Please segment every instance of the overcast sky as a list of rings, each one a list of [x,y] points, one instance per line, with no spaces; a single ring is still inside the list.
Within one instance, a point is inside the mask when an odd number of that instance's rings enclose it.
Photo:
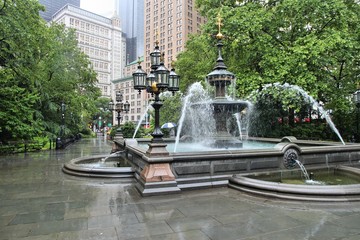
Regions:
[[[111,17],[112,16],[114,12],[115,0],[81,0],[80,3],[80,7],[91,12],[107,17]]]

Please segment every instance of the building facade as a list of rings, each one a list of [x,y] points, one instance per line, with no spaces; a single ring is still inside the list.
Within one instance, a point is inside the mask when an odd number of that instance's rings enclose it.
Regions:
[[[40,16],[48,22],[52,20],[52,18],[53,14],[54,14],[67,4],[69,4],[73,5],[77,7],[80,7],[80,0],[39,0],[39,3],[45,6],[45,12],[40,12]]]
[[[195,0],[144,0],[144,17],[144,50],[143,55],[142,69],[149,72],[150,68],[150,59],[149,55],[154,49],[156,40],[158,40],[161,52],[165,53],[164,65],[170,70],[171,66],[171,62],[176,60],[177,55],[184,50],[185,44],[188,39],[189,34],[200,33],[200,26],[205,23],[206,19],[199,14],[195,8]],[[137,61],[133,61],[126,66],[124,70],[124,77],[114,81],[115,87],[123,92],[126,97],[127,92],[130,104],[131,104],[130,111],[124,118],[132,121],[137,122],[145,115],[151,98],[151,94],[147,94],[145,90],[139,93],[133,89],[132,74],[138,66]],[[142,125],[145,125],[148,119],[144,118]]]
[[[206,19],[197,12],[195,8],[195,0],[145,0],[145,19],[144,30],[145,36],[144,51],[146,71],[150,69],[150,59],[149,55],[153,50],[155,46],[155,41],[158,40],[160,49],[161,52],[165,53],[164,63],[167,68],[171,68],[170,64],[172,60],[176,60],[177,55],[184,50],[185,44],[190,34],[196,33],[200,33],[200,26],[205,23]]]
[[[149,100],[152,94],[149,94],[145,91],[141,91],[140,93],[133,88],[133,82],[132,73],[135,72],[138,66],[138,61],[140,60],[143,70],[145,65],[142,57],[138,60],[130,63],[124,68],[124,77],[117,79],[113,80],[115,87],[115,91],[119,90],[123,93],[123,97],[124,101],[128,101],[130,104],[130,109],[129,113],[123,115],[123,121],[131,121],[137,123],[143,116],[149,104]],[[144,117],[144,123],[150,120]]]
[[[103,97],[113,97],[114,95],[112,80],[121,78],[126,59],[125,52],[126,43],[121,30],[119,17],[115,15],[111,18],[107,18],[82,9],[68,4],[66,5],[53,15],[52,21],[64,24],[67,27],[75,29],[79,47],[84,53],[88,55],[94,69],[97,73],[98,81],[97,85],[100,89]]]
[[[128,0],[124,1],[117,1],[117,7],[121,21],[121,27],[126,36],[126,43],[127,65],[131,62],[136,61],[138,57],[143,55],[144,49],[144,0]]]

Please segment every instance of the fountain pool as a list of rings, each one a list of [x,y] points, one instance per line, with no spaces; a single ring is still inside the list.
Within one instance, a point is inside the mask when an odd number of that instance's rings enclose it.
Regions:
[[[310,174],[310,180],[307,180],[304,176],[301,171],[293,170],[284,171],[284,170],[276,172],[259,173],[246,175],[249,178],[278,183],[292,184],[311,185],[341,185],[360,184],[360,176],[358,173],[356,168],[351,168],[351,169],[343,167],[334,167],[330,168],[319,168],[311,169]]]
[[[82,157],[73,159],[67,163],[63,165],[63,171],[68,174],[76,176],[94,177],[111,178],[132,178],[134,173],[130,163],[122,154],[112,154],[110,155],[95,155]]]
[[[262,196],[289,200],[330,202],[359,201],[360,199],[360,172],[359,165],[356,167],[340,166],[325,168],[311,169],[315,176],[313,181],[317,184],[308,183],[302,178],[301,171],[297,170],[269,172],[264,172],[234,175],[229,181],[229,187],[248,193]]]
[[[197,142],[182,142],[177,144],[174,142],[168,142],[166,148],[168,152],[174,152],[176,146],[176,152],[194,152],[219,151],[224,150],[222,151],[231,150],[243,150],[258,149],[262,149],[273,148],[276,144],[277,143],[266,142],[256,141],[252,141],[248,140],[242,142],[242,147],[233,147],[213,148],[211,143],[211,139],[207,140],[209,141]],[[144,142],[139,142],[139,147],[143,148],[145,151],[148,147],[148,143]]]

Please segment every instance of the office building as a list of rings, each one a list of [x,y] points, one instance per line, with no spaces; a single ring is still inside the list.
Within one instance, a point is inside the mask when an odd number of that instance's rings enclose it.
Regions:
[[[136,61],[139,56],[143,56],[144,48],[144,0],[120,0],[116,2],[119,15],[121,22],[121,27],[123,32],[126,36],[126,44],[127,64],[131,62]]]
[[[205,23],[206,19],[197,12],[195,6],[195,0],[145,0],[145,38],[144,53],[146,70],[150,69],[150,59],[149,54],[154,50],[156,38],[159,42],[160,51],[165,53],[165,58],[164,63],[167,68],[171,68],[170,64],[172,60],[176,60],[176,56],[184,50],[185,44],[190,34],[196,33],[200,33],[200,26]]]
[[[86,54],[88,55],[94,69],[97,73],[98,79],[97,85],[100,89],[103,97],[110,97],[114,96],[112,80],[117,79],[122,77],[122,72],[125,65],[125,39],[123,38],[120,26],[120,19],[116,14],[111,18],[107,18],[68,4],[53,15],[53,21],[64,24],[67,27],[76,29],[76,34],[79,48]]]
[[[45,6],[45,12],[40,12],[40,16],[46,20],[47,22],[51,21],[53,14],[54,14],[67,4],[69,4],[73,5],[77,7],[80,7],[80,0],[39,0],[39,3]]]
[[[154,49],[156,40],[158,40],[160,49],[165,54],[164,65],[170,70],[171,61],[175,61],[178,54],[184,50],[185,44],[190,34],[196,33],[200,33],[200,26],[205,23],[206,19],[199,14],[195,8],[195,0],[145,0],[144,11],[144,41],[144,53],[139,56],[143,56],[142,69],[149,72],[150,66],[150,59],[149,55]],[[126,73],[123,78],[114,80],[115,88],[121,90],[128,98],[131,104],[130,113],[125,117],[134,122],[139,121],[144,114],[149,103],[151,96],[144,91],[140,94],[133,89],[132,74],[137,69],[137,60],[127,64],[125,71]],[[142,124],[145,125],[145,119]]]

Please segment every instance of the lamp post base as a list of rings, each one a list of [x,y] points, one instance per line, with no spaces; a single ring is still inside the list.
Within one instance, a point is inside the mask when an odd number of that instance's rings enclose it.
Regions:
[[[181,189],[178,187],[176,179],[171,169],[170,162],[173,160],[169,153],[166,149],[167,144],[160,142],[152,142],[148,144],[149,148],[146,152],[146,155],[141,158],[146,161],[146,165],[142,168],[141,172],[137,176],[138,182],[136,185],[137,190],[139,191],[142,196],[148,196],[161,194],[165,194],[176,193],[181,192]]]
[[[142,196],[147,197],[145,196],[150,196],[162,194],[167,194],[180,193],[181,189],[177,186],[177,182],[175,181],[155,182],[146,182],[141,178],[140,178],[135,186]]]
[[[146,150],[146,154],[150,157],[165,156],[169,156],[169,153],[166,148],[167,144],[166,144],[162,142],[156,143],[157,142],[153,142],[148,144],[149,147],[147,151]]]
[[[148,196],[162,194],[178,193],[182,191],[178,186],[176,179],[171,170],[169,163],[150,163],[149,165],[145,166],[145,168],[141,171],[140,176],[136,185],[137,190],[139,191],[142,196]]]

